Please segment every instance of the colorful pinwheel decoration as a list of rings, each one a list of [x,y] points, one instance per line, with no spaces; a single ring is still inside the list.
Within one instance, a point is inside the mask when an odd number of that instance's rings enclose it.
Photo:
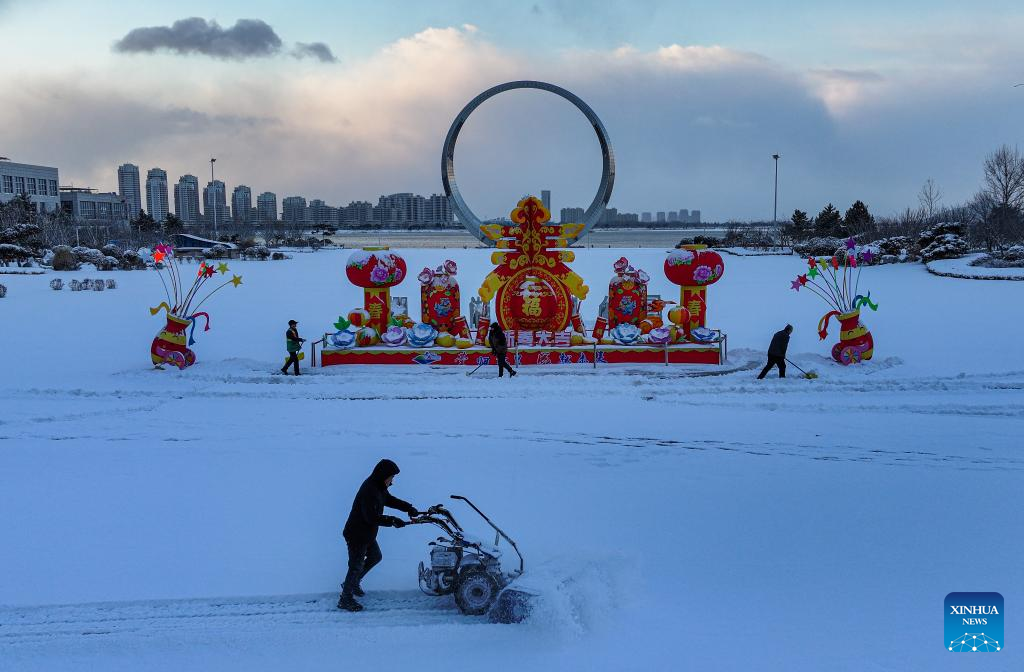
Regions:
[[[871,300],[870,291],[863,295],[859,291],[859,284],[863,266],[872,262],[875,254],[869,249],[859,250],[855,239],[851,237],[845,241],[845,249],[829,257],[809,257],[806,261],[808,270],[791,281],[791,289],[798,292],[804,288],[823,300],[832,309],[819,320],[818,331],[821,340],[827,339],[829,319],[836,317],[840,323],[840,342],[833,347],[832,355],[835,360],[845,365],[860,362],[871,358],[873,354],[873,339],[871,333],[860,321],[860,310],[865,306],[876,312],[879,305]]]

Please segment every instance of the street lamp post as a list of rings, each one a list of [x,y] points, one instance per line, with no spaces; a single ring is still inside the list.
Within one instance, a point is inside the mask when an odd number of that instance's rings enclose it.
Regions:
[[[212,157],[210,159],[211,172],[210,191],[210,197],[213,204],[213,213],[212,217],[214,230],[214,239],[218,240],[218,223],[219,217],[218,206],[216,202],[214,170],[214,165],[217,159]],[[207,210],[210,209],[209,204],[207,204]]]
[[[777,223],[777,206],[778,184],[778,159],[780,158],[780,154],[776,153],[771,156],[775,162],[774,196],[773,215],[773,225]]]

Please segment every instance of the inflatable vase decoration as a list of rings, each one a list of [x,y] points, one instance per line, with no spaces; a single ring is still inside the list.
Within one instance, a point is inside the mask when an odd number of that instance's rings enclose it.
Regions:
[[[834,360],[844,365],[848,365],[871,359],[873,355],[873,338],[869,330],[860,320],[860,310],[856,309],[850,312],[841,314],[837,311],[831,311],[823,316],[819,322],[819,337],[823,340],[828,337],[827,328],[831,318],[836,317],[840,323],[840,341],[833,346],[831,353]]]
[[[608,326],[613,329],[620,324],[630,324],[637,326],[646,318],[648,304],[647,293],[647,284],[650,278],[646,273],[631,266],[626,258],[622,257],[612,266],[616,274],[610,281],[608,295]]]

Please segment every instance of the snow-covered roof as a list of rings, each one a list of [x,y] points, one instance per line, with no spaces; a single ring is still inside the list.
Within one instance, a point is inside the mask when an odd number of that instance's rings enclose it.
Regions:
[[[225,247],[228,249],[237,249],[237,245],[233,243],[213,240],[204,238],[190,234],[179,233],[174,235],[175,243],[175,247],[180,248],[193,248],[207,249],[217,245]]]

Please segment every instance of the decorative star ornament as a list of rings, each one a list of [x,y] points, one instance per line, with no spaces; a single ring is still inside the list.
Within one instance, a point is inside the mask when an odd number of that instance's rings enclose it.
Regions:
[[[807,261],[808,263],[809,268],[813,268],[818,264],[817,260],[813,257],[809,257]]]
[[[229,270],[227,264],[223,262],[221,262],[218,266],[217,271],[222,274],[224,274]]]
[[[799,277],[791,282],[791,289],[796,290],[794,291],[799,291],[802,285],[799,279]]]
[[[801,286],[806,285],[808,281],[808,277],[805,273],[804,275],[801,275],[797,278]]]
[[[813,279],[819,275],[819,273],[816,266],[810,268],[807,275],[808,277]]]
[[[241,276],[233,275],[233,277],[231,281],[230,282],[237,288],[241,283],[242,285],[242,278]]]
[[[874,256],[871,250],[865,250],[862,254],[862,258],[865,263],[871,264]]]
[[[166,255],[163,251],[157,250],[153,256],[155,262],[158,263],[162,262],[162,261]]]
[[[838,258],[834,256],[833,256],[831,260],[831,264],[833,268],[833,269],[838,270],[839,266]]]
[[[208,278],[213,276],[214,272],[215,272],[213,266],[209,265],[206,265],[204,270],[200,271]]]
[[[856,242],[852,236],[845,241],[846,247],[848,250],[852,250],[856,247]]]
[[[857,263],[856,259],[854,255],[848,255],[847,262],[849,266],[855,268],[857,267]]]

